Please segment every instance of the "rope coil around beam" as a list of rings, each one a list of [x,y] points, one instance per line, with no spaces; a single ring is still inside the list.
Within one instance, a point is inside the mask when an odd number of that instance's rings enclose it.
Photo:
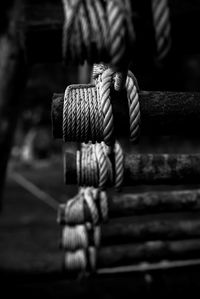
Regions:
[[[93,223],[94,226],[102,222],[107,220],[108,216],[108,200],[106,192],[93,187],[85,187],[87,188],[82,187],[76,196],[69,200],[64,204],[59,205],[58,213],[57,222],[62,225],[75,225],[82,224],[88,222]]]
[[[90,246],[94,246],[95,248],[99,247],[101,234],[100,226],[94,226],[94,227],[89,223],[85,223],[87,224],[80,224],[72,226],[70,225],[66,225],[63,227],[61,239],[61,247],[66,250],[71,251],[75,251],[79,249],[86,249]]]
[[[88,84],[77,84],[68,86],[65,91],[63,110],[63,137],[64,141],[75,141],[86,142],[90,141],[95,142],[100,142],[104,140],[107,145],[112,145],[114,141],[114,123],[110,96],[113,80],[115,80],[117,89],[122,83],[122,77],[116,77],[116,73],[110,69],[105,69],[101,75],[97,69],[94,77],[96,85]],[[130,141],[135,142],[137,139],[139,134],[140,118],[140,108],[138,92],[138,86],[137,81],[132,72],[128,71],[128,75],[125,81],[125,87],[127,91],[127,95],[129,111],[130,133]]]
[[[87,187],[85,188],[80,188],[79,193],[65,204],[60,205],[58,213],[58,222],[63,225],[61,241],[61,246],[65,251],[65,258],[64,262],[66,271],[72,271],[78,273],[87,271],[91,273],[96,270],[96,251],[100,244],[101,233],[99,223],[106,220],[108,215],[108,205],[106,193],[97,189]]]
[[[130,5],[130,0],[106,0],[108,1],[98,0],[93,1],[91,0],[63,0],[65,20],[63,31],[63,52],[66,59],[72,60],[81,65],[86,60],[91,64],[102,61],[107,63],[108,62],[117,69],[124,65],[124,62],[130,59],[133,45],[135,41],[135,32],[133,26]]]
[[[89,144],[82,143],[79,150],[77,150],[76,155],[76,165],[77,181],[79,186],[92,186],[97,187],[101,190],[107,187],[114,185],[118,189],[122,186],[123,182],[124,172],[124,157],[122,148],[119,142],[115,142],[114,146],[111,148],[107,146],[104,142],[99,143],[94,143],[96,144],[88,143]],[[68,162],[66,158],[68,156],[66,152],[64,164],[67,165]],[[65,179],[66,177],[66,167],[65,168]]]
[[[64,263],[65,269],[66,271],[78,273],[93,272],[95,272],[96,268],[96,259],[97,257],[96,248],[92,246],[91,246],[86,249],[82,249],[82,248],[75,251],[65,251]]]
[[[170,14],[169,9],[168,0],[152,0],[152,12],[154,28],[155,32],[155,36],[157,60],[161,61],[165,58],[169,51],[171,46],[171,31]]]
[[[90,140],[94,142],[97,141],[102,141],[103,123],[103,118],[102,113],[100,107],[100,100],[98,95],[97,90],[94,85],[80,84],[81,85],[71,85],[66,88],[64,96],[63,115],[63,137],[64,141],[74,141],[87,142]]]

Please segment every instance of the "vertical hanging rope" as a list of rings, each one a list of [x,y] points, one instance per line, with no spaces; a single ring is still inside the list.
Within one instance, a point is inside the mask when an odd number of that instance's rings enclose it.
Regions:
[[[63,30],[63,51],[65,58],[71,59],[77,63],[83,63],[85,59],[91,64],[102,61],[106,63],[109,63],[116,68],[124,68],[124,66],[130,58],[130,53],[135,41],[135,34],[132,22],[130,4],[130,0],[125,0],[121,1],[117,0],[109,0],[105,1],[99,0],[75,0],[77,1],[69,0],[63,0],[64,13],[65,17],[65,22]]]
[[[153,20],[155,32],[156,49],[157,53],[157,57],[158,61],[160,61],[165,58],[171,46],[171,41],[170,30],[171,32],[170,18],[169,11],[168,0],[152,0],[152,8]]]

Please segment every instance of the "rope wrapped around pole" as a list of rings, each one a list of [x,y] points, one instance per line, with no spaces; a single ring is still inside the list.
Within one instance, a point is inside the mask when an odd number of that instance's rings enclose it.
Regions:
[[[63,110],[63,137],[64,141],[75,141],[86,142],[90,141],[95,142],[105,141],[106,145],[112,145],[115,138],[113,110],[112,112],[111,94],[112,80],[115,74],[114,70],[108,68],[99,75],[99,71],[95,70],[95,77],[94,77],[96,85],[90,84],[77,84],[68,86],[65,91]],[[133,74],[129,70],[125,85],[127,94],[129,118],[130,141],[134,142],[138,139],[140,123],[140,107],[137,82]],[[115,84],[119,84],[117,80]],[[112,102],[114,102],[113,98]]]

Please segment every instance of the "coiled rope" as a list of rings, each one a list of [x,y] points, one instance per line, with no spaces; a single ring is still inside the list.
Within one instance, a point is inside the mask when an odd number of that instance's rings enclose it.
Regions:
[[[78,272],[83,271],[95,271],[96,267],[96,251],[100,244],[101,233],[99,223],[106,220],[108,216],[108,202],[106,193],[92,187],[87,187],[85,188],[80,188],[79,193],[65,204],[60,204],[58,212],[58,222],[63,225],[61,241],[61,246],[65,251],[65,268],[69,271],[74,271]]]
[[[100,243],[101,232],[99,226],[92,227],[90,223],[85,223],[87,224],[82,224],[73,226],[65,225],[62,231],[61,243],[61,247],[66,250],[71,251],[75,251],[79,249],[86,249],[90,246],[99,247]]]
[[[123,176],[124,160],[123,151],[120,144],[116,141],[114,145],[113,150],[114,159],[112,159],[112,153],[107,145],[103,142],[94,144],[90,143],[86,144],[82,143],[80,148],[77,152],[76,157],[77,181],[79,186],[92,186],[97,187],[101,190],[109,186],[115,185],[116,189],[118,189],[122,186],[123,180]],[[66,160],[65,163],[69,163]]]
[[[168,0],[152,0],[152,10],[153,20],[155,31],[156,50],[157,52],[157,60],[160,61],[164,59],[169,51],[171,46],[171,31],[170,16],[169,11]]]
[[[75,251],[66,251],[65,254],[64,264],[67,271],[78,272],[80,273],[81,272],[83,273],[87,271],[90,272],[90,273],[95,271],[96,269],[96,261],[97,257],[96,248],[92,246],[91,246],[86,249],[79,249]]]
[[[81,64],[86,60],[91,64],[101,62],[108,62],[117,69],[124,65],[125,60],[130,59],[131,52],[135,39],[135,34],[132,22],[130,4],[130,0],[109,0],[105,1],[99,0],[63,0],[64,13],[65,17],[65,22],[63,30],[63,52],[66,59],[75,61],[77,63]]]
[[[104,140],[107,145],[113,144],[114,140],[114,124],[112,108],[110,97],[113,79],[115,80],[114,85],[117,89],[120,84],[122,79],[119,75],[118,77],[109,67],[101,73],[96,71],[94,78],[96,86],[89,84],[71,85],[66,88],[64,97],[63,114],[63,137],[64,141],[73,141],[86,142],[90,141],[95,142],[100,142]],[[130,141],[134,142],[138,138],[140,121],[140,110],[137,81],[133,74],[129,71],[125,83],[125,87],[127,91],[127,95],[129,111],[130,133]]]
[[[103,115],[101,109],[101,105],[99,96],[97,90],[94,85],[80,84],[81,85],[71,85],[66,88],[64,96],[63,117],[63,137],[64,141],[73,141],[88,142],[89,140],[93,142],[98,141],[102,141],[103,137]]]
[[[89,222],[96,225],[107,220],[108,216],[108,200],[106,192],[97,188],[91,187],[81,187],[77,195],[68,201],[64,204],[60,204],[59,207],[57,220],[59,224],[64,225],[68,224],[69,225],[74,225],[83,224]]]

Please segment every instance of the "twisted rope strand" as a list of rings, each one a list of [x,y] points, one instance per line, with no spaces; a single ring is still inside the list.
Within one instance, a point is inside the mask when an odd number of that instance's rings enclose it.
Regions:
[[[126,86],[128,101],[129,109],[129,113],[130,133],[130,140],[131,142],[135,142],[137,139],[139,134],[140,122],[140,110],[139,97],[137,89],[137,82],[135,82],[135,78],[131,72],[129,70],[128,75],[126,82]]]
[[[105,143],[108,145],[110,145],[111,144],[113,140],[114,126],[114,122],[113,118],[112,107],[110,97],[110,89],[113,73],[114,72],[110,69],[106,69],[103,73],[101,78],[100,91],[101,103],[101,107],[104,118],[104,130],[103,134]]]
[[[119,142],[116,142],[114,147],[115,159],[115,186],[118,191],[121,187],[123,182],[124,176],[124,160],[123,151],[121,145],[120,146]]]

